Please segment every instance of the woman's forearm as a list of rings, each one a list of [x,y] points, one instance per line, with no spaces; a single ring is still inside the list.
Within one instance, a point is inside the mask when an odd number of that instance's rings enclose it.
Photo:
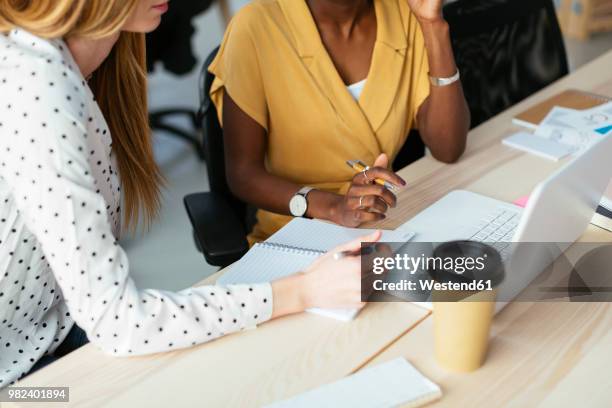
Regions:
[[[303,186],[268,172],[264,164],[267,147],[267,135],[265,129],[240,109],[227,92],[224,96],[223,114],[226,172],[229,186],[234,195],[242,200],[258,208],[279,214],[290,215],[289,203],[291,199]],[[342,199],[339,195],[320,191],[313,191],[308,194],[308,210],[306,215],[313,218],[337,221],[334,217],[336,203]]]
[[[470,115],[460,81],[451,85],[442,87],[430,85],[430,94],[419,110],[418,119],[418,128],[425,143],[437,159],[446,162],[454,162],[460,157],[465,148],[466,138],[470,123]],[[448,24],[442,19],[432,21],[421,21],[420,24],[423,32],[429,63],[430,70],[429,74],[434,77],[451,77],[456,73],[457,69],[451,44]]]
[[[281,177],[275,176],[267,172],[263,166],[257,165],[234,165],[227,168],[228,183],[231,190],[238,198],[258,208],[280,214],[289,215],[289,202],[293,195],[302,187]]]
[[[280,214],[290,215],[289,203],[291,199],[303,186],[271,174],[264,169],[254,165],[246,169],[228,170],[229,185],[233,193],[242,200],[251,204],[258,208]],[[337,205],[342,199],[341,195],[319,190],[313,190],[307,195],[308,207],[306,215],[311,218],[320,219],[337,222]],[[249,174],[248,182],[242,175]]]

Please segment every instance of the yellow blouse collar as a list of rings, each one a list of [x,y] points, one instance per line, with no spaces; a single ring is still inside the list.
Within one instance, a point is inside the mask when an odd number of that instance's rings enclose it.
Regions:
[[[312,16],[305,0],[278,0],[296,45],[297,50],[304,64],[308,69],[318,87],[328,100],[331,107],[344,127],[351,129],[353,134],[360,135],[355,140],[368,149],[374,157],[381,152],[381,145],[376,132],[384,122],[392,108],[402,78],[408,44],[404,25],[398,2],[403,0],[374,0],[377,20],[377,39],[367,80],[359,101],[355,101],[346,88],[324,46]]]

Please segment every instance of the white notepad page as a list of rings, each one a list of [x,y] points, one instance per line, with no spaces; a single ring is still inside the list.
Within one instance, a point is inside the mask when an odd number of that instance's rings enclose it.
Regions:
[[[229,271],[217,280],[218,285],[241,284],[250,284],[270,282],[303,270],[324,253],[340,245],[373,232],[374,230],[347,228],[315,220],[296,218],[263,243],[256,244],[242,259],[230,267]],[[311,309],[310,312],[344,321],[352,320],[358,312],[354,309]],[[380,242],[408,242],[415,234],[408,231],[384,231]]]
[[[440,398],[442,394],[440,387],[425,377],[402,357],[389,362],[366,369],[360,371],[336,382],[328,384],[286,400],[268,405],[267,408],[326,408],[350,407],[355,408],[387,408],[400,406],[405,407],[418,407]]]

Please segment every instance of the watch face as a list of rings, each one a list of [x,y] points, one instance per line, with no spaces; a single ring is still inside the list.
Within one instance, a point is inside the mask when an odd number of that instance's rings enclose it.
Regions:
[[[307,201],[305,197],[301,195],[297,194],[290,201],[289,205],[291,214],[296,217],[300,217],[304,216],[307,210]]]

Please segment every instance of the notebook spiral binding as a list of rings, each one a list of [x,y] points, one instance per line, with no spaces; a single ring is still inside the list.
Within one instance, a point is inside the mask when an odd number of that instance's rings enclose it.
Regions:
[[[267,248],[288,253],[306,255],[319,256],[325,253],[325,251],[322,251],[308,248],[296,247],[283,244],[276,243],[270,242],[262,242],[257,245]]]

